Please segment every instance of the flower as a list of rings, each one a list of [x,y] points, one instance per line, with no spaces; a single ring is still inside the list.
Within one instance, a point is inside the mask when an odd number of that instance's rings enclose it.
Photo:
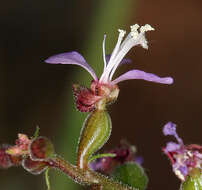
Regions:
[[[169,122],[164,126],[163,131],[164,136],[170,135],[174,136],[176,139],[178,143],[172,142],[168,142],[164,148],[163,147],[163,151],[168,157],[171,162],[172,166],[174,172],[180,180],[185,181],[186,178],[193,169],[196,168],[200,169],[202,172],[202,146],[194,144],[188,145],[184,145],[183,141],[178,135],[176,131],[176,126],[173,122]]]
[[[104,174],[110,174],[116,167],[125,163],[129,162],[133,163],[133,162],[138,164],[141,165],[143,161],[143,159],[141,156],[137,156],[136,153],[137,151],[135,146],[129,144],[127,141],[123,140],[122,140],[119,145],[111,150],[104,152],[107,153],[114,154],[114,156],[112,157],[105,157],[99,158],[89,163],[90,168],[94,171],[98,171]]]
[[[147,24],[141,27],[137,24],[131,26],[131,31],[128,35],[123,41],[126,31],[118,29],[119,34],[117,42],[113,51],[110,57],[105,55],[105,43],[106,35],[104,36],[103,45],[103,55],[104,67],[102,75],[99,80],[94,71],[88,64],[84,58],[78,53],[74,51],[60,54],[52,56],[45,60],[46,63],[55,64],[69,64],[78,65],[82,67],[88,71],[94,80],[91,84],[91,89],[86,89],[88,88],[78,86],[73,88],[76,100],[77,108],[81,111],[91,111],[95,108],[95,104],[103,98],[107,101],[104,102],[107,103],[114,101],[118,96],[119,91],[117,85],[121,81],[133,79],[142,79],[148,81],[159,83],[168,84],[172,84],[174,80],[170,77],[165,77],[161,78],[151,73],[147,73],[143,71],[137,70],[131,70],[123,74],[117,78],[113,79],[114,74],[120,64],[124,62],[128,62],[128,60],[124,58],[131,48],[140,44],[144,49],[148,49],[148,43],[145,37],[145,32],[155,30],[151,26]]]

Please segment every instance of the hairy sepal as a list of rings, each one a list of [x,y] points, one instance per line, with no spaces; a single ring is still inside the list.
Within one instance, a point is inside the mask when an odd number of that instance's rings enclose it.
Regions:
[[[88,115],[83,125],[83,127],[81,133],[78,147],[77,158],[77,166],[81,168],[88,168],[88,164],[90,157],[102,147],[107,141],[108,140],[111,133],[111,119],[108,113],[104,110],[99,110],[97,109]]]

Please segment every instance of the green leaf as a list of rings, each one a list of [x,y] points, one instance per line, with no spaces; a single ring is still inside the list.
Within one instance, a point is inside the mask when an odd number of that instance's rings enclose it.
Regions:
[[[144,171],[144,169],[138,164],[130,162],[126,163],[117,167],[114,171],[112,177],[113,175],[113,178],[120,181],[125,184],[127,184],[132,187],[137,189],[142,190],[146,189],[148,182],[148,178]]]

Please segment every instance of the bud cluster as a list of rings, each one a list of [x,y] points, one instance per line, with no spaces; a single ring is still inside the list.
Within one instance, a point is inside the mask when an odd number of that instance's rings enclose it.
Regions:
[[[192,172],[192,170],[197,169],[198,169],[202,172],[202,146],[194,144],[186,145],[183,142],[183,141],[178,135],[176,131],[176,126],[174,123],[170,122],[164,126],[163,131],[164,135],[171,135],[175,137],[178,143],[172,142],[168,142],[164,148],[163,147],[163,152],[167,155],[172,165],[173,170],[176,175],[181,181],[185,181],[188,175],[189,176]]]
[[[54,150],[53,146],[49,140],[47,138],[43,137],[38,137],[29,139],[26,134],[20,134],[19,133],[18,138],[16,141],[16,145],[11,146],[5,145],[1,146],[0,151],[0,167],[4,168],[8,168],[12,166],[18,166],[22,165],[24,169],[33,174],[38,174],[42,173],[45,169],[47,169],[49,164],[48,162],[49,158],[53,157],[54,155]]]
[[[10,146],[11,145],[7,145],[3,144],[5,145],[1,145],[0,150],[0,166],[1,168],[5,168],[5,169],[10,167],[12,166],[16,166],[20,165],[20,164],[22,160],[23,159],[19,156],[14,156],[7,153],[7,151]]]

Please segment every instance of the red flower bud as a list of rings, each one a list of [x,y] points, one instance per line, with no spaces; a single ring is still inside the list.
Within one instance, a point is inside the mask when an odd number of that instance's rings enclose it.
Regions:
[[[23,134],[18,134],[18,139],[16,141],[16,145],[14,146],[9,147],[6,152],[10,155],[13,156],[23,156],[27,154],[28,146],[30,142],[29,137],[28,139],[27,135]]]
[[[6,152],[6,144],[4,147],[3,145],[0,149],[0,167],[4,168],[8,168],[12,166],[12,163],[10,157]]]
[[[44,161],[48,159],[53,156],[54,156],[54,148],[52,144],[49,139],[48,139],[45,137],[38,137],[34,139],[33,139],[29,146],[29,153],[31,157],[32,160],[37,161]]]
[[[13,156],[8,154],[7,151],[7,149],[11,146],[7,145],[2,145],[0,148],[0,166],[1,168],[5,168],[5,169],[10,167],[12,166],[16,166],[21,164],[21,162],[22,158],[19,156]]]
[[[24,169],[31,173],[35,175],[40,174],[46,169],[47,169],[48,165],[47,162],[35,161],[31,160],[30,157],[25,158],[22,162],[22,165]]]

